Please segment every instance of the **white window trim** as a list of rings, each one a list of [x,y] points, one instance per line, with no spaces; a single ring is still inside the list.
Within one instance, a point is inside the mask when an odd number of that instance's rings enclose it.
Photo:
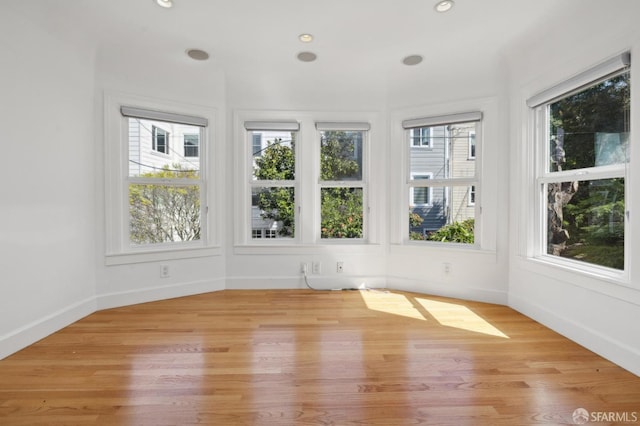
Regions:
[[[526,100],[529,112],[529,118],[533,131],[529,133],[535,159],[535,174],[532,187],[534,213],[530,231],[534,237],[531,247],[526,251],[529,258],[545,265],[552,265],[568,271],[581,273],[591,276],[604,278],[616,284],[627,285],[630,281],[630,257],[631,243],[629,198],[625,196],[625,262],[623,271],[589,263],[547,254],[547,213],[546,209],[547,197],[544,191],[547,184],[570,181],[588,181],[602,179],[625,178],[625,193],[629,194],[630,179],[628,163],[553,172],[548,170],[549,144],[545,137],[549,134],[548,121],[549,105],[557,100],[590,86],[611,76],[624,72],[624,68],[631,64],[627,53],[615,57],[562,82]]]
[[[369,215],[370,209],[368,185],[369,161],[369,131],[370,127],[369,123],[352,123],[348,126],[341,126],[335,123],[316,123],[316,146],[317,192],[317,210],[316,215],[317,219],[316,234],[316,243],[344,244],[357,243],[363,244],[369,241]],[[358,181],[353,180],[343,181],[320,181],[320,169],[321,131],[339,131],[341,130],[354,131],[360,131],[363,133],[362,138],[362,150],[363,154],[362,163],[362,179]],[[321,222],[321,190],[324,188],[332,188],[361,188],[363,196],[363,223],[362,238],[322,238],[320,226]]]
[[[243,124],[244,132],[243,155],[245,167],[245,183],[246,189],[239,194],[247,194],[244,198],[248,198],[247,212],[245,214],[246,240],[252,244],[263,245],[276,245],[297,244],[299,237],[299,209],[294,207],[294,236],[290,238],[266,238],[264,232],[261,238],[254,238],[253,233],[252,210],[252,193],[253,189],[265,188],[294,188],[294,205],[298,207],[299,181],[299,154],[298,149],[300,137],[300,131],[295,129],[293,124],[290,125],[286,123],[294,123],[295,119],[291,121],[282,121],[280,126],[277,121],[269,122],[248,121]],[[294,154],[295,170],[295,180],[253,180],[253,170],[255,158],[253,154],[253,138],[254,132],[260,132],[263,144],[265,133],[279,130],[286,131],[297,131],[296,140],[297,143]]]
[[[363,159],[365,171],[371,170],[371,162],[376,161],[376,170],[385,168],[384,149],[380,149],[372,154],[368,148],[374,139],[380,144],[382,140],[374,123],[384,123],[380,113],[363,112],[289,111],[250,110],[236,110],[233,115],[234,143],[234,181],[233,186],[235,193],[240,195],[233,198],[235,217],[239,219],[234,221],[234,252],[240,254],[276,254],[319,253],[330,247],[338,251],[365,253],[378,253],[382,247],[380,240],[385,237],[378,230],[378,221],[385,215],[380,190],[374,194],[365,191],[364,208],[365,217],[364,222],[366,239],[320,239],[320,228],[319,161],[320,147],[318,142],[319,134],[315,124],[338,123],[343,130],[367,130],[358,128],[353,128],[354,124],[371,123],[371,128],[367,131]],[[296,191],[296,232],[294,240],[290,239],[267,239],[267,243],[251,239],[250,218],[250,209],[251,197],[247,190],[247,178],[251,175],[249,162],[244,160],[248,157],[246,123],[259,123],[258,127],[263,127],[264,123],[278,122],[295,121],[300,125],[296,147],[296,164],[302,170]],[[371,176],[362,176],[368,189],[372,179],[378,187],[385,187],[384,173]],[[347,181],[343,187],[354,183]]]
[[[220,158],[222,150],[218,142],[222,130],[217,115],[216,109],[116,92],[104,92],[105,187],[105,264],[110,265],[141,263],[154,261],[220,255],[221,251],[218,241],[219,225],[212,219],[220,217],[221,196],[215,185],[224,177],[223,163]],[[206,141],[205,153],[200,151],[201,171],[203,182],[201,189],[201,200],[204,209],[201,215],[202,233],[200,241],[133,246],[129,245],[128,216],[128,204],[125,199],[128,192],[128,147],[126,119],[122,114],[120,109],[125,106],[162,113],[202,117],[208,121],[208,127],[203,128],[201,141]],[[206,158],[216,159],[207,164]]]
[[[404,199],[408,201],[409,207],[419,207],[412,204],[414,187],[437,187],[476,186],[476,196],[477,198],[482,179],[482,159],[481,154],[484,124],[484,113],[479,111],[473,111],[468,113],[452,114],[401,121],[404,129],[405,150],[403,162],[403,175],[406,176],[403,192],[408,195]],[[467,122],[476,122],[476,160],[475,175],[471,177],[461,177],[441,179],[413,180],[412,175],[417,174],[422,175],[427,173],[411,172],[411,152],[415,147],[406,141],[411,139],[410,131],[413,125],[427,123],[433,127]],[[482,205],[478,197],[473,206],[475,210],[474,215],[475,221],[474,230],[475,236],[473,244],[446,243],[430,241],[416,241],[410,240],[408,231],[409,227],[408,215],[402,216],[400,222],[403,226],[400,239],[403,244],[412,245],[433,245],[445,247],[452,246],[463,246],[475,250],[482,249],[482,232],[483,226],[481,218],[482,212]],[[449,118],[451,122],[442,121]],[[406,191],[407,185],[411,191]]]

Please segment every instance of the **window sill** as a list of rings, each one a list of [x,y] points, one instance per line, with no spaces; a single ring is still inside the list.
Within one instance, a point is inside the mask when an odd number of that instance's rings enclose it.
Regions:
[[[139,252],[133,252],[114,254],[109,254],[105,256],[105,265],[108,266],[129,264],[144,263],[171,260],[187,259],[222,255],[222,249],[219,247],[203,247],[199,248],[170,249]]]
[[[380,244],[359,243],[347,242],[324,242],[321,244],[311,244],[301,245],[289,244],[285,245],[281,244],[276,245],[254,244],[235,245],[233,254],[246,255],[272,254],[285,255],[297,255],[302,254],[306,255],[313,254],[321,254],[325,252],[337,253],[360,254],[382,254],[384,250]]]

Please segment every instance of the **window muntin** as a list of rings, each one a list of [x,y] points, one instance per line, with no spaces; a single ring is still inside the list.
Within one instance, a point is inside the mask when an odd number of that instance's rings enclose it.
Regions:
[[[296,183],[296,158],[295,145],[297,132],[291,131],[267,130],[252,130],[247,133],[252,167],[251,178],[249,183],[251,194],[250,216],[251,224],[251,240],[264,239],[282,239],[291,240],[295,238],[296,228],[295,193]]]
[[[127,123],[128,171],[125,196],[127,209],[128,241],[131,247],[148,247],[159,244],[198,241],[203,238],[204,181],[202,176],[199,152],[194,156],[186,157],[175,151],[170,149],[170,135],[181,139],[193,134],[200,140],[203,133],[203,127],[179,123],[133,117],[125,117]],[[153,153],[158,149],[164,149],[163,157]]]
[[[540,253],[558,259],[569,259],[598,267],[624,270],[625,247],[625,190],[629,148],[630,94],[630,75],[627,69],[613,75],[605,77],[560,98],[543,104],[537,108],[538,128],[543,130],[539,140],[542,168],[537,181],[541,194],[540,199],[546,214],[541,217],[541,234]]]
[[[475,157],[476,151],[476,136],[479,130],[479,121],[440,123],[420,129],[429,129],[431,145],[429,150],[424,150],[414,145],[413,129],[408,129],[408,171],[409,215],[408,240],[425,240],[471,244],[475,242],[476,191],[478,179]],[[473,158],[469,157],[471,140],[473,143]],[[473,116],[480,118],[481,114],[477,113]]]
[[[365,217],[364,213],[365,195],[364,145],[365,131],[361,130],[322,130],[320,134],[320,174],[319,178],[320,190],[320,239],[363,239],[365,235]]]

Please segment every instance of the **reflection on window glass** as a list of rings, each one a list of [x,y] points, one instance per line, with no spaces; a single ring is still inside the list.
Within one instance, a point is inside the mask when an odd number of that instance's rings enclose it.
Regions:
[[[549,171],[571,170],[611,164],[621,164],[628,160],[630,97],[629,73],[623,73],[549,105],[549,116],[551,134],[549,138]]]
[[[625,200],[625,174],[629,156],[630,87],[629,72],[623,72],[547,105],[548,111],[548,121],[545,125],[551,130],[545,142],[548,148],[547,159],[549,180],[544,188],[547,214],[546,221],[546,240],[544,246],[547,254],[620,270],[624,269]],[[597,181],[588,179],[590,173],[599,173]]]
[[[252,238],[293,238],[295,228],[294,195],[295,197],[294,188],[290,187],[261,187],[252,189],[251,222],[252,220]]]
[[[594,264],[619,269],[624,269],[624,214],[625,210],[624,187],[624,178],[551,183],[547,185],[548,207],[547,232],[547,253]],[[563,209],[557,209],[559,197],[562,197]]]

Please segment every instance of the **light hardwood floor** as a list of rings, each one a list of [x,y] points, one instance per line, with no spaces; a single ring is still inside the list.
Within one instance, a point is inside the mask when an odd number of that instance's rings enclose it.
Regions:
[[[415,425],[496,425],[573,424],[573,411],[582,407],[591,412],[616,412],[632,421],[634,412],[640,418],[640,378],[632,374],[507,307],[409,293],[366,291],[318,292],[303,290],[279,291],[224,291],[97,312],[0,362],[0,425]]]

